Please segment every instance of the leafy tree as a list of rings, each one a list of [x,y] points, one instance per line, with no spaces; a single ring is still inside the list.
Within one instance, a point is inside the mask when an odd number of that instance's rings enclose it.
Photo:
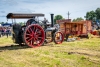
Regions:
[[[96,15],[97,15],[96,19],[100,20],[100,8],[97,8],[95,11]]]
[[[54,18],[54,22],[56,25],[56,20],[60,20],[64,18],[60,15],[56,15]]]
[[[94,12],[96,11],[89,11],[91,12],[87,12],[85,18],[87,19],[85,20],[90,20],[95,21],[95,20],[97,16],[98,15]]]
[[[81,17],[78,17],[80,18],[73,19],[73,23],[74,21],[78,21],[85,20]]]
[[[85,15],[86,20],[90,20],[94,21],[99,20],[100,22],[100,8],[97,8],[94,12],[93,10],[91,11],[86,13],[86,17]]]

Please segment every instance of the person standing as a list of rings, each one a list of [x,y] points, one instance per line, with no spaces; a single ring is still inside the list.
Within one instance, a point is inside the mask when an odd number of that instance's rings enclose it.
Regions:
[[[6,35],[8,39],[9,34],[9,30],[10,31],[8,27],[6,30]]]

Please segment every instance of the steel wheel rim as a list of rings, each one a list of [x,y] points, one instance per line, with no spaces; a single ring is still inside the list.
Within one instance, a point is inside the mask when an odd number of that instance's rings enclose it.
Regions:
[[[24,39],[26,44],[29,46],[35,48],[33,47],[38,47],[42,45],[44,41],[45,36],[44,31],[42,28],[41,26],[40,28],[40,26],[36,24],[31,24],[33,25],[28,26],[24,34]]]

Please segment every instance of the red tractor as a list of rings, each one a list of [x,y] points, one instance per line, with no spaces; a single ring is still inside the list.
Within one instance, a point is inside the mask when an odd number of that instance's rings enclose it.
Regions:
[[[7,18],[8,19],[12,19],[12,25],[13,23],[12,30],[12,37],[15,43],[19,44],[20,45],[28,45],[30,47],[37,47],[43,45],[44,43],[48,43],[53,41],[57,44],[59,44],[63,42],[64,38],[63,34],[59,31],[58,31],[56,27],[54,27],[53,16],[53,14],[51,14],[51,22],[52,20],[51,25],[49,25],[47,24],[47,20],[39,21],[38,17],[44,17],[44,14],[28,14],[14,13],[10,13],[6,16]],[[20,24],[16,23],[13,22],[13,18],[14,20],[17,19],[30,19],[24,24],[26,25],[21,26]]]

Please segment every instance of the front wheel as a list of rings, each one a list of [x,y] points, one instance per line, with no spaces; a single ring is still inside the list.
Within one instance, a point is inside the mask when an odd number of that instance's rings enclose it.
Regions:
[[[56,44],[60,44],[64,41],[64,37],[63,33],[62,33],[59,31],[55,33],[54,36],[54,41]]]

